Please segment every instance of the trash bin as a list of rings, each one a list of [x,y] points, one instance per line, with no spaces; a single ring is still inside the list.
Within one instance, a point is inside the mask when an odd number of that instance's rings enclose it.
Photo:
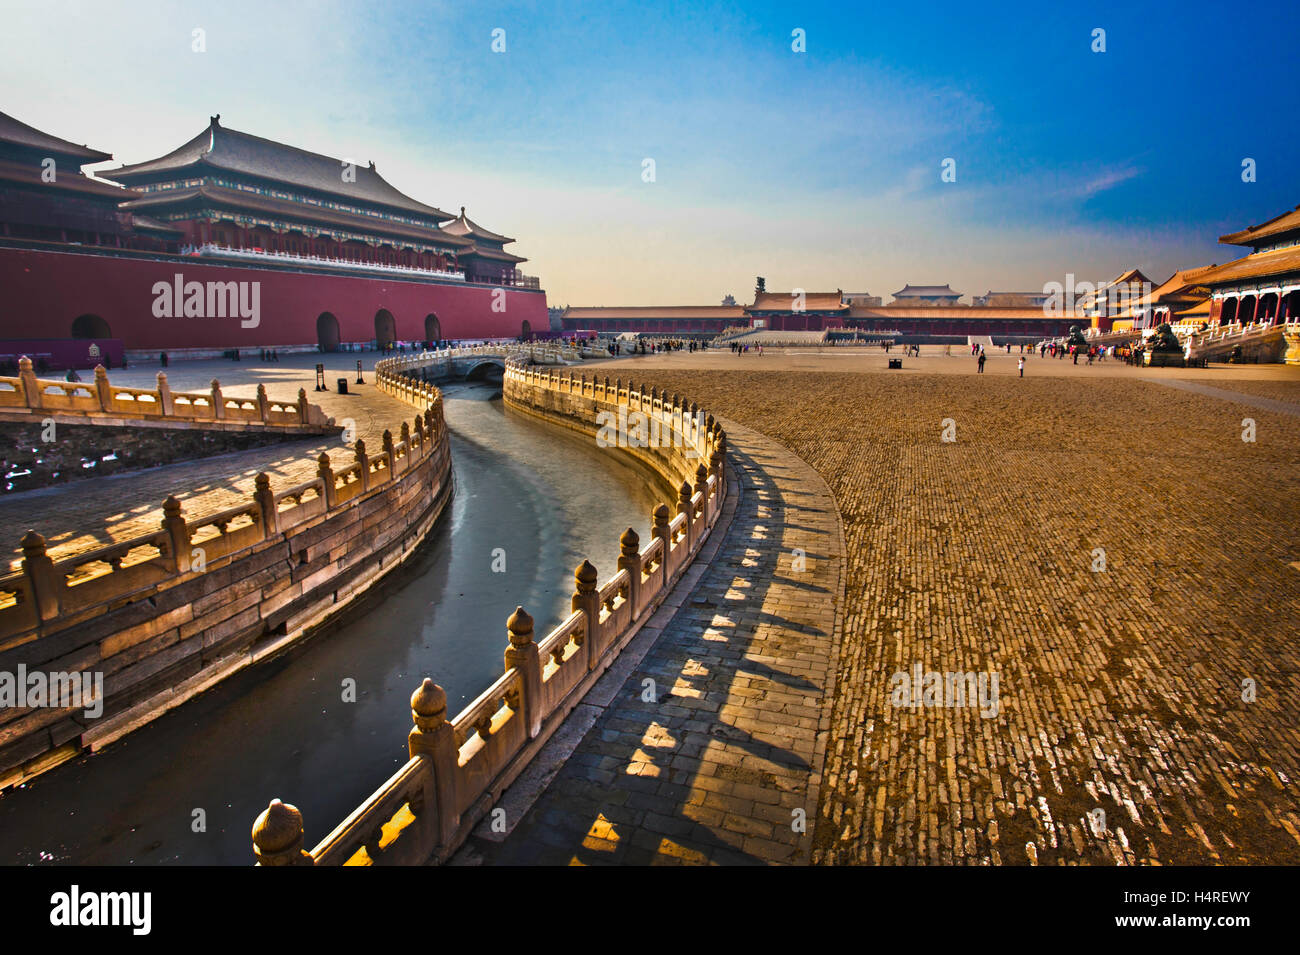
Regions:
[[[892,358],[888,360],[888,365],[889,369],[902,369],[902,360],[898,358]]]
[[[348,380],[344,377],[337,378],[337,390],[339,394],[348,394]]]

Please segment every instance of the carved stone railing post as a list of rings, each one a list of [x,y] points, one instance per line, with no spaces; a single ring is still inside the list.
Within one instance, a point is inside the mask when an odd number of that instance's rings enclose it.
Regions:
[[[269,422],[269,402],[264,384],[259,383],[256,392],[256,398],[258,406],[260,420],[264,423]]]
[[[450,843],[459,824],[457,784],[457,750],[453,725],[447,720],[445,691],[429,678],[425,678],[421,685],[410,697],[414,726],[408,735],[408,750],[411,757],[423,756],[430,760],[431,770],[426,785],[431,787],[420,806],[411,805],[412,811],[420,820],[420,830],[427,843],[428,855],[436,847]]]
[[[652,523],[651,535],[662,541],[660,560],[661,587],[666,586],[668,578],[669,555],[671,550],[670,531],[669,527],[671,515],[668,505],[660,502],[652,511],[651,519]]]
[[[403,444],[406,463],[407,468],[413,461],[414,456],[412,452],[413,445],[411,437],[411,429],[408,422],[403,421],[400,430],[400,442]]]
[[[702,494],[700,518],[703,520],[707,519],[708,511],[708,470],[704,464],[699,464],[696,469],[696,477],[694,491]]]
[[[169,549],[168,561],[175,573],[186,573],[190,570],[191,547],[190,535],[183,516],[181,502],[172,494],[165,499],[163,506],[164,515],[161,522],[162,529],[167,532]]]
[[[322,492],[326,510],[334,508],[336,496],[335,480],[332,468],[332,463],[328,453],[322,452],[318,458],[318,475],[323,485]]]
[[[159,371],[156,376],[160,413],[165,416],[172,416],[174,413],[174,404],[167,376],[165,372]]]
[[[254,846],[254,854],[260,866],[267,867],[315,865],[312,856],[303,849],[304,833],[303,818],[298,809],[277,799],[273,799],[266,810],[257,818],[251,833]]]
[[[640,544],[639,537],[633,528],[629,527],[620,537],[620,555],[617,562],[619,570],[627,570],[629,578],[628,600],[631,608],[631,617],[634,621],[639,616],[642,609],[640,596],[641,582],[641,560],[639,552]]]
[[[588,560],[584,560],[575,570],[575,585],[576,589],[571,602],[571,609],[575,612],[581,611],[584,615],[584,629],[583,644],[586,651],[588,671],[594,670],[600,655],[599,618],[600,605],[597,593],[598,571]]]
[[[679,489],[679,498],[677,504],[677,514],[685,514],[685,542],[689,553],[694,543],[694,533],[692,528],[694,521],[691,502],[692,490],[689,482],[683,481]]]
[[[386,456],[387,462],[387,476],[389,480],[392,480],[395,474],[395,460],[396,456],[394,439],[390,429],[385,429],[381,437],[382,452]]]
[[[111,387],[106,370],[103,365],[97,365],[94,370],[96,391],[101,410],[110,413],[113,409],[113,403]]]
[[[279,534],[278,519],[278,511],[270,485],[270,477],[264,472],[260,472],[255,478],[255,487],[254,498],[259,507],[260,521],[263,531],[263,539],[269,539]]]
[[[225,416],[224,398],[220,386],[219,380],[214,378],[210,383],[211,405],[214,418],[222,420]]]
[[[355,443],[355,458],[359,466],[360,476],[362,483],[362,492],[367,491],[370,486],[370,478],[369,457],[366,451],[364,440],[358,438]]]
[[[41,621],[58,618],[63,590],[63,582],[46,551],[46,542],[43,536],[30,529],[21,541],[23,555],[22,566]]]
[[[298,394],[297,402],[298,414],[300,423],[305,424],[309,423],[310,417],[310,410],[305,388],[300,388]]]
[[[522,711],[519,715],[525,720],[529,739],[535,738],[540,732],[543,715],[541,711],[541,667],[539,651],[533,637],[533,619],[519,605],[507,622],[509,645],[504,654],[505,669],[516,668],[521,675]]]
[[[43,397],[39,380],[33,370],[31,359],[26,356],[22,356],[19,361],[19,375],[22,385],[27,406],[34,409],[43,408]]]
[[[716,480],[715,487],[715,497],[710,506],[710,514],[721,511],[725,489],[725,459],[721,451],[715,447],[710,456],[710,469]]]

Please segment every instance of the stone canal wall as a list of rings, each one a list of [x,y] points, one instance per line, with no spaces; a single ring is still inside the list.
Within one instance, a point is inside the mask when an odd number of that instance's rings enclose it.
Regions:
[[[274,490],[266,474],[259,474],[250,500],[220,513],[187,516],[175,496],[167,499],[160,528],[153,533],[57,561],[47,555],[45,540],[33,531],[24,536],[22,570],[0,577],[0,787],[20,782],[84,751],[101,747],[247,666],[297,643],[405,560],[432,527],[451,495],[450,456],[439,391],[430,385],[402,386],[397,393],[423,411],[394,435],[385,430],[381,449],[368,449],[357,440],[354,463],[336,470],[322,453],[314,480]],[[86,695],[57,692],[62,689],[85,687]],[[394,383],[381,374],[381,386],[393,392]],[[34,693],[43,683],[54,692]]]
[[[253,832],[255,856],[264,865],[405,865],[444,861],[466,838],[660,605],[698,552],[722,511],[726,492],[725,433],[693,404],[651,391],[530,366],[524,357],[507,360],[502,394],[509,407],[591,436],[638,465],[660,485],[676,489],[674,505],[660,504],[652,513],[652,538],[643,545],[632,528],[623,532],[617,571],[601,584],[596,569],[586,560],[576,570],[571,615],[537,640],[532,619],[521,606],[508,620],[503,675],[458,714],[449,717],[445,692],[427,678],[411,697],[414,726],[408,737],[409,761],[308,853],[301,813],[277,798],[257,820]],[[631,440],[621,441],[607,429],[609,422],[628,421]],[[642,423],[657,446],[639,447]],[[409,376],[421,373],[408,359],[401,370]]]

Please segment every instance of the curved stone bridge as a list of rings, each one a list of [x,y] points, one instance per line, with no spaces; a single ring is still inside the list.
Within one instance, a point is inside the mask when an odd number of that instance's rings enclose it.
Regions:
[[[518,356],[528,358],[532,365],[563,365],[579,362],[588,357],[608,357],[608,353],[579,352],[575,350],[553,345],[532,345],[509,342],[427,351],[407,357],[389,359],[378,364],[375,368],[383,367],[386,372],[413,375],[424,380],[467,379],[486,366],[492,366],[504,373],[507,359]]]

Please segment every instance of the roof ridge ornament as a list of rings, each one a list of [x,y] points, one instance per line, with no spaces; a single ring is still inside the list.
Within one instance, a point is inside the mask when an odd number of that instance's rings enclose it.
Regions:
[[[220,126],[220,114],[210,116],[210,125],[216,126]]]

